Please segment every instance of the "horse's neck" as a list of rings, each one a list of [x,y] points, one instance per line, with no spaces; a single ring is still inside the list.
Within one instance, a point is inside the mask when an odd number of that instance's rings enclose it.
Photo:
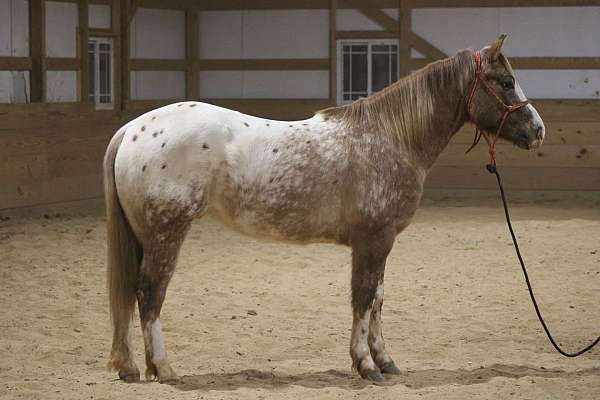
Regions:
[[[467,122],[468,118],[466,110],[466,102],[465,91],[469,90],[471,79],[471,73],[465,74],[457,74],[456,79],[439,91],[432,96],[432,122],[429,127],[423,133],[421,140],[411,143],[406,150],[411,154],[412,158],[426,170],[430,169],[456,132]]]

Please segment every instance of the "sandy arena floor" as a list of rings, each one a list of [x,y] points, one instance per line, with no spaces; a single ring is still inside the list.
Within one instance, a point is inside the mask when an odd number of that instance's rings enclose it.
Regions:
[[[162,385],[154,382],[126,385],[105,369],[111,338],[105,289],[104,245],[104,219],[95,217],[57,217],[0,222],[0,399],[43,399],[330,399],[366,398],[381,399],[600,399],[600,348],[576,360],[561,357],[550,347],[535,317],[498,207],[444,207],[438,203],[420,209],[414,223],[400,236],[387,264],[384,329],[387,345],[403,374],[388,380],[385,386],[373,386],[351,373],[348,349],[351,321],[349,302],[349,249],[326,245],[296,246],[262,242],[233,233],[209,219],[196,222],[186,242],[164,306],[162,322],[173,367],[183,378],[179,385]],[[519,206],[513,210],[530,273],[548,322],[562,344],[569,349],[579,348],[600,332],[600,206],[579,207],[569,203]],[[138,364],[143,369],[141,332],[137,323],[135,342]]]

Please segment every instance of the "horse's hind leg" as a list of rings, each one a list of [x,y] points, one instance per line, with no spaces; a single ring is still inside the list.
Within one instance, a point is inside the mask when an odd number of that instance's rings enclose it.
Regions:
[[[175,373],[171,368],[167,358],[160,320],[160,313],[169,282],[175,269],[178,253],[185,236],[189,228],[190,221],[180,222],[171,221],[170,227],[165,225],[154,231],[152,237],[147,239],[144,244],[144,255],[139,275],[137,295],[143,336],[144,340],[147,370],[146,371],[146,379],[150,380],[156,377],[161,382],[178,379]]]
[[[382,310],[384,295],[384,288],[383,273],[376,289],[369,328],[369,335],[368,340],[371,353],[373,360],[380,369],[382,373],[396,374],[400,374],[400,371],[395,364],[393,360],[386,351],[382,330]]]
[[[386,259],[392,247],[395,235],[393,229],[384,229],[374,234],[361,233],[351,239],[352,251],[352,293],[353,323],[350,348],[350,352],[353,362],[353,366],[362,377],[374,381],[383,381],[380,366],[374,361],[369,343],[370,323],[374,302],[379,284],[383,282],[383,277]]]

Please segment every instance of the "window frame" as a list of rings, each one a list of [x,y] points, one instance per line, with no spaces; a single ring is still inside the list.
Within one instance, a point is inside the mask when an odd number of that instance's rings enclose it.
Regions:
[[[114,42],[112,38],[104,37],[90,36],[88,39],[88,59],[90,55],[89,46],[93,41],[95,43],[94,62],[95,73],[94,76],[94,102],[96,110],[110,110],[114,109],[115,102],[114,83]],[[110,68],[109,95],[110,93],[111,103],[101,103],[100,100],[100,44],[108,44],[110,48],[109,54]],[[91,102],[89,91],[87,95]],[[92,70],[87,72],[91,74]]]
[[[348,45],[367,45],[368,49],[367,54],[367,96],[369,96],[373,93],[372,86],[372,47],[378,45],[394,45],[398,46],[397,57],[397,67],[398,81],[400,78],[400,59],[399,55],[400,51],[400,43],[398,39],[345,39],[337,41],[337,69],[336,74],[337,86],[336,101],[338,105],[353,103],[355,100],[343,100],[344,89],[343,87],[344,59],[343,46]]]

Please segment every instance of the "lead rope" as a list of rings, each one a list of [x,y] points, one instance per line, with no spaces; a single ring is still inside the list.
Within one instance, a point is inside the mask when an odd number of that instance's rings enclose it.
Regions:
[[[563,356],[573,358],[581,355],[587,352],[597,345],[600,341],[600,336],[594,341],[583,349],[573,353],[569,353],[565,351],[557,344],[550,331],[545,321],[542,316],[531,284],[529,278],[524,261],[520,252],[519,246],[512,226],[506,198],[500,176],[494,159],[486,167],[488,171],[496,176],[497,181],[501,196],[506,220],[515,249],[528,289],[529,294],[539,320],[549,340],[555,349]]]

